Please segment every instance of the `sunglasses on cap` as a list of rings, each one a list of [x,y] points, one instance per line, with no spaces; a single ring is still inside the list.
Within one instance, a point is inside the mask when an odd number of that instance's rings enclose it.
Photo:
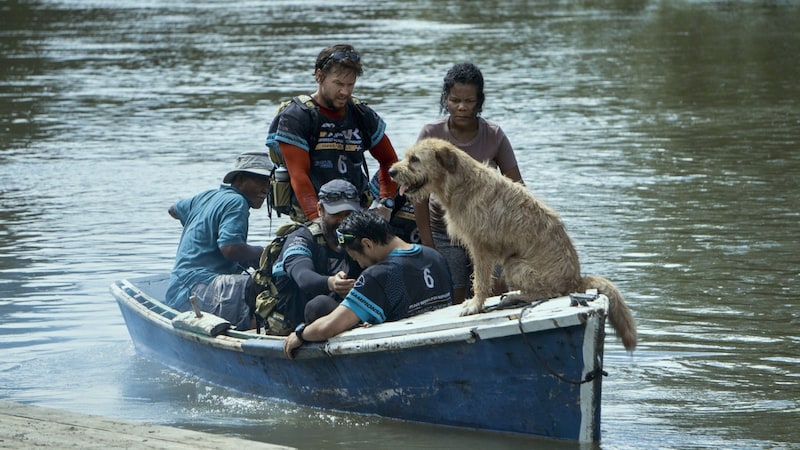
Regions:
[[[336,234],[339,245],[343,245],[356,239],[355,235],[343,232],[339,229],[337,227]]]
[[[334,52],[323,60],[320,64],[318,68],[324,68],[327,63],[331,61],[335,62],[339,62],[349,58],[351,62],[358,63],[360,59],[359,55],[356,51],[346,50],[339,50]]]
[[[359,198],[358,192],[350,190],[352,191],[339,192],[321,193],[318,196],[319,200],[326,202],[333,202],[344,199],[348,199],[349,200]]]

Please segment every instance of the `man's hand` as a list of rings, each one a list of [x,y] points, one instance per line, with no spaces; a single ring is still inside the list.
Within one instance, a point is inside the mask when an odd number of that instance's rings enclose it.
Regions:
[[[303,343],[296,335],[293,331],[285,340],[284,345],[284,353],[288,359],[293,360],[294,356],[293,354],[294,350],[300,347]]]
[[[355,281],[354,279],[348,279],[346,273],[340,270],[338,273],[328,278],[328,289],[343,297],[347,295],[354,285]]]
[[[294,359],[294,351],[305,342],[321,342],[352,328],[359,324],[361,320],[354,312],[347,307],[340,304],[337,308],[329,314],[318,319],[306,326],[304,324],[301,333],[302,339],[294,332],[287,336],[284,342],[284,353],[288,359]]]
[[[383,217],[387,222],[391,220],[391,215],[393,211],[392,209],[388,208],[383,205],[379,203],[373,203],[373,206],[370,207],[370,211],[374,212]]]

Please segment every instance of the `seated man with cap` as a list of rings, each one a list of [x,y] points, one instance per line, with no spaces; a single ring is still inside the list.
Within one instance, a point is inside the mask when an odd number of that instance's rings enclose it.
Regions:
[[[320,296],[308,305],[317,307],[317,317],[306,314],[306,323],[299,324],[284,342],[284,353],[290,359],[294,359],[294,350],[309,341],[317,342],[326,340],[362,323],[377,324],[398,320],[451,305],[453,296],[452,282],[446,260],[435,249],[417,244],[410,244],[395,235],[389,223],[381,216],[368,211],[354,213],[348,216],[337,230],[338,241],[341,247],[364,268],[353,287],[343,300],[337,303]]]
[[[166,295],[166,304],[182,312],[191,309],[190,297],[195,295],[200,309],[226,319],[240,330],[251,329],[251,314],[247,304],[248,296],[255,296],[251,276],[243,271],[250,267],[257,266],[264,247],[247,244],[250,209],[259,209],[264,203],[270,187],[270,176],[273,166],[267,153],[243,153],[236,160],[234,169],[226,174],[220,187],[179,201],[170,207],[168,211],[171,216],[181,222],[183,229]]]
[[[307,314],[306,305],[317,296],[329,296],[339,301],[347,295],[361,271],[359,265],[346,254],[338,245],[336,230],[341,223],[351,212],[363,210],[360,203],[361,194],[351,182],[341,179],[335,179],[324,184],[319,191],[317,208],[318,218],[305,224],[288,235],[283,248],[272,270],[273,281],[278,291],[278,302],[268,321],[270,334],[287,334],[304,321]]]

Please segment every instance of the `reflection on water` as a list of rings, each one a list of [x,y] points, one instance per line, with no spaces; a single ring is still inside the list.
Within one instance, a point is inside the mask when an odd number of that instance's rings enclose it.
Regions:
[[[517,1],[472,3],[467,1],[357,2],[169,2],[14,2],[0,6],[0,349],[0,398],[230,434],[300,447],[374,448],[394,439],[411,448],[554,448],[549,441],[397,423],[248,398],[186,378],[134,354],[122,319],[106,288],[116,278],[169,270],[180,228],[165,212],[173,201],[216,185],[238,152],[262,149],[265,131],[279,101],[314,89],[311,68],[318,49],[333,42],[349,41],[362,51],[366,69],[355,90],[382,114],[399,153],[413,143],[421,125],[437,116],[441,78],[452,63],[471,59],[485,71],[487,95],[484,116],[502,125],[515,147],[526,185],[561,214],[581,254],[584,272],[607,276],[623,290],[639,322],[641,343],[631,358],[611,334],[606,344],[602,448],[679,447],[788,447],[800,440],[797,430],[799,342],[795,287],[800,277],[799,217],[800,67],[800,7],[789,2],[660,2],[640,0],[600,2]],[[251,228],[255,240],[265,241],[277,224],[257,210]]]

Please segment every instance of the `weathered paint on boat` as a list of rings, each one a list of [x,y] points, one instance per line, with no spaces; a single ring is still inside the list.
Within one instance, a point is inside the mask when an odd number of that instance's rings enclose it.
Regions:
[[[533,307],[498,310],[460,318],[458,305],[396,322],[351,330],[324,343],[308,344],[300,348],[293,362],[283,356],[283,338],[233,330],[216,337],[174,327],[171,321],[177,313],[160,302],[168,276],[162,275],[115,282],[110,288],[118,303],[137,351],[170,367],[222,386],[263,397],[283,399],[305,405],[412,421],[583,441],[599,441],[603,343],[607,300],[603,295],[582,305],[572,305],[569,297],[553,299]]]

